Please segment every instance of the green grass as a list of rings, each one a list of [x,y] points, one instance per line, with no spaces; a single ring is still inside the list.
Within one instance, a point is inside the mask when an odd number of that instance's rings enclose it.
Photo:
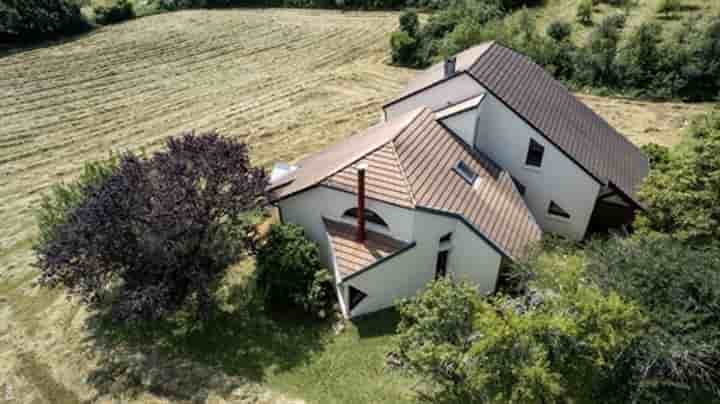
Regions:
[[[97,313],[87,320],[94,352],[101,352],[101,366],[90,374],[89,381],[100,392],[120,391],[138,394],[146,390],[173,400],[189,400],[195,398],[196,391],[205,389],[227,394],[243,384],[240,380],[263,386],[289,397],[300,397],[308,403],[363,403],[374,402],[397,403],[412,401],[411,380],[396,371],[388,371],[385,367],[385,356],[392,347],[398,316],[394,310],[386,310],[353,322],[345,322],[345,329],[336,334],[332,321],[319,321],[293,310],[267,310],[254,297],[237,270],[233,272],[223,288],[222,305],[203,326],[188,314],[181,314],[171,319],[130,326],[116,325],[106,313]],[[136,357],[148,358],[159,353],[164,357],[161,363],[192,363],[206,368],[219,370],[231,380],[219,386],[213,373],[180,376],[190,381],[187,389],[174,387],[163,392],[163,380],[172,376],[174,371],[158,365],[158,360],[143,360],[138,363]],[[145,374],[163,373],[161,380],[148,385],[140,381]],[[246,262],[241,270],[245,275],[252,266]],[[119,386],[116,380],[125,380]]]

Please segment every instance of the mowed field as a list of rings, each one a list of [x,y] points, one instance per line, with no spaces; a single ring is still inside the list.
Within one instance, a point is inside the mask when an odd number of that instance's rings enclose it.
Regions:
[[[249,142],[255,163],[267,166],[278,159],[293,161],[378,120],[382,103],[396,95],[414,72],[386,65],[388,35],[397,25],[397,14],[286,10],[197,10],[153,16],[102,29],[69,41],[38,47],[0,58],[0,402],[72,403],[77,402],[109,402],[111,396],[138,402],[184,401],[200,397],[211,402],[242,401],[251,395],[265,402],[299,398],[314,402],[329,402],[332,380],[322,379],[326,371],[341,372],[334,361],[348,352],[332,345],[322,347],[302,378],[273,370],[253,379],[253,384],[243,384],[247,371],[228,374],[227,369],[247,369],[249,365],[235,361],[220,345],[212,354],[226,357],[210,361],[169,359],[152,350],[113,352],[111,356],[97,356],[98,341],[93,332],[91,315],[62,295],[35,287],[31,243],[36,232],[32,213],[41,195],[54,183],[74,178],[85,160],[104,159],[112,152],[159,148],[164,138],[189,129],[214,129]],[[710,107],[706,105],[662,104],[596,97],[582,98],[636,142],[676,143],[687,118]],[[372,386],[363,386],[351,396],[358,402],[371,402]],[[124,392],[122,380],[142,388],[138,396]],[[383,384],[381,374],[363,374],[364,378]],[[280,342],[285,350],[294,348],[292,339]],[[306,381],[316,379],[318,386],[302,386]],[[359,360],[375,361],[375,356]],[[233,388],[247,386],[239,392]]]

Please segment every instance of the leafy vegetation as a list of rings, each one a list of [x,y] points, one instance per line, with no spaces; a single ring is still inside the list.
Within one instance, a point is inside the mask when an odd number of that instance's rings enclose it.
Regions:
[[[96,23],[104,25],[112,24],[135,18],[135,12],[132,3],[127,0],[116,0],[109,4],[96,6],[94,9],[95,21]]]
[[[689,16],[680,29],[672,35],[665,35],[663,26],[655,22],[646,22],[626,33],[626,13],[613,13],[607,16],[592,30],[582,47],[567,39],[573,34],[568,23],[555,21],[546,28],[546,36],[537,29],[534,16],[526,9],[519,12],[511,19],[505,18],[507,10],[488,0],[463,0],[431,15],[426,24],[412,33],[403,28],[392,36],[393,63],[414,67],[424,67],[436,61],[485,41],[494,40],[529,56],[557,78],[565,81],[572,87],[586,87],[608,90],[634,96],[677,98],[695,101],[716,99],[720,93],[720,49],[716,45],[720,40],[720,16]],[[591,24],[593,2],[588,0],[579,3],[578,18],[582,24]]]
[[[63,35],[71,35],[80,33],[90,29],[89,25],[81,13],[80,7],[71,0],[0,0],[0,42],[21,42],[48,39]]]
[[[501,296],[482,301],[472,285],[445,280],[435,282],[422,294],[402,306],[398,349],[405,365],[429,384],[431,397],[437,402],[549,403],[562,402],[569,398],[576,402],[590,402],[602,390],[613,390],[615,360],[642,332],[644,321],[639,309],[615,293],[606,293],[586,278],[581,260],[568,261],[563,268],[554,268],[558,263],[544,256],[537,266],[539,277],[529,285],[533,293],[517,298]]]
[[[177,139],[168,138],[165,150],[145,159],[130,152],[121,156],[111,175],[100,169],[83,183],[60,189],[40,213],[43,238],[36,248],[41,284],[50,287],[61,287],[91,306],[103,303],[109,292],[113,293],[113,314],[118,319],[158,319],[175,312],[192,301],[198,315],[206,316],[211,312],[214,290],[228,265],[242,256],[252,237],[245,214],[262,205],[266,178],[264,171],[250,165],[246,145],[211,132],[198,135],[188,133]]]
[[[670,234],[679,239],[703,244],[717,241],[720,237],[720,207],[717,202],[720,198],[720,113],[715,112],[695,120],[688,132],[686,143],[671,152],[655,147],[651,155],[651,161],[655,161],[654,167],[644,184],[640,194],[647,208],[639,217],[635,226],[640,233],[657,232]]]
[[[322,318],[326,317],[331,309],[333,293],[332,282],[332,277],[328,270],[322,267],[320,263],[318,245],[306,238],[302,227],[292,224],[274,224],[257,251],[257,282],[262,294],[269,305],[280,306],[298,306],[307,312]]]

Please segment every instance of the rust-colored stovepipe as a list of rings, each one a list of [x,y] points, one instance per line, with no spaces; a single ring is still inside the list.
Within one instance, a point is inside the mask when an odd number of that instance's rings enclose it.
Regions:
[[[358,190],[357,194],[358,198],[357,229],[357,242],[365,242],[366,238],[365,217],[364,210],[365,212],[365,177],[367,168],[367,164],[361,164],[357,166],[358,184]]]

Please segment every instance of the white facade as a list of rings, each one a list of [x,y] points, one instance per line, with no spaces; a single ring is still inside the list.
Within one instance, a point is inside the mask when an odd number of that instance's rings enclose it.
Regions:
[[[463,73],[455,76],[443,82],[427,88],[416,94],[400,101],[384,107],[385,117],[387,121],[423,106],[427,107],[434,111],[470,98],[484,92],[484,88],[468,75]]]
[[[352,317],[372,312],[392,306],[400,299],[414,296],[435,278],[437,254],[442,250],[449,250],[447,272],[457,279],[469,280],[478,286],[481,293],[492,293],[495,287],[501,262],[502,255],[458,217],[424,210],[410,209],[368,199],[365,207],[379,214],[388,225],[390,236],[416,244],[412,247],[383,261],[370,269],[336,284],[341,306],[345,317]],[[341,220],[344,212],[356,206],[356,195],[323,186],[319,186],[290,197],[279,202],[283,221],[300,225],[305,229],[307,237],[319,244],[323,263],[329,268],[334,268],[332,253],[322,217]],[[349,285],[368,294],[350,313],[347,306]],[[448,233],[452,234],[450,242],[440,243],[440,239]],[[368,229],[388,233],[368,222]]]
[[[484,153],[509,173],[526,188],[524,199],[543,231],[559,234],[578,241],[584,237],[602,185],[510,109],[466,74],[461,75],[384,108],[389,119],[399,111],[411,110],[419,105],[425,105],[434,110],[485,93],[484,98],[478,107],[441,120],[445,125],[474,148]],[[525,164],[531,138],[545,148],[541,166],[536,168]],[[548,210],[551,200],[569,214],[570,219],[550,214]]]

